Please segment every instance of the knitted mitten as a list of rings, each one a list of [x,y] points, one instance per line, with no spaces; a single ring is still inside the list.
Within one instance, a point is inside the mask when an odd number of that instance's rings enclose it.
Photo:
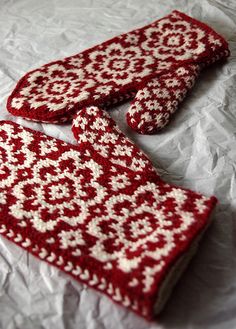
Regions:
[[[141,133],[152,133],[161,128],[167,123],[186,93],[193,85],[196,78],[203,67],[216,61],[227,58],[229,54],[228,45],[224,39],[208,26],[178,11],[173,11],[171,14],[149,25],[114,38],[78,54],[43,66],[25,75],[19,82],[8,100],[7,108],[12,114],[22,116],[32,120],[57,123],[69,120],[79,110],[88,106],[95,105],[104,108],[116,103],[135,97],[127,114],[127,121],[132,128]]]
[[[82,110],[74,120],[73,131],[79,143],[78,147],[23,127],[13,122],[0,121],[0,231],[4,236],[38,257],[56,266],[77,279],[106,294],[116,302],[149,319],[161,310],[173,286],[194,252],[201,237],[209,222],[209,217],[216,202],[215,197],[205,197],[195,192],[167,184],[160,179],[146,156],[121,133],[107,113],[93,107]]]

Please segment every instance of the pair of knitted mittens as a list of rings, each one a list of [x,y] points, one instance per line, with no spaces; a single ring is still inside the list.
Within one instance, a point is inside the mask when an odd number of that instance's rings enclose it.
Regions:
[[[228,46],[224,39],[207,26],[179,12],[175,11],[168,16],[145,27],[117,37],[74,56],[44,66],[29,73],[20,80],[8,101],[8,110],[15,115],[37,121],[58,123],[70,120],[74,116],[72,130],[79,145],[75,146],[7,121],[0,121],[0,233],[36,256],[58,267],[75,278],[106,294],[116,302],[149,319],[161,310],[172,288],[197,248],[198,243],[210,220],[210,215],[216,203],[215,197],[206,197],[192,191],[163,182],[147,157],[123,135],[114,122],[104,110],[111,105],[134,97],[127,115],[128,124],[140,133],[152,133],[165,125],[186,93],[191,88],[202,67],[229,56]]]
[[[173,286],[195,252],[199,240],[209,223],[209,217],[216,202],[215,197],[205,197],[189,190],[170,185],[162,181],[145,155],[121,133],[107,113],[94,106],[81,110],[73,122],[72,130],[79,146],[71,145],[26,128],[9,121],[0,121],[0,231],[4,236],[43,260],[58,267],[75,278],[106,294],[115,301],[149,319],[161,310]]]
[[[228,46],[225,40],[213,30],[204,24],[176,10],[169,15],[147,26],[119,36],[73,56],[43,66],[27,74],[20,80],[8,101],[7,108],[12,114],[33,120],[44,122],[58,123],[70,120],[75,113],[85,107],[94,105],[105,108],[122,101],[134,98],[127,114],[127,123],[139,133],[150,134],[160,129],[166,125],[184,97],[187,91],[191,89],[202,68],[216,61],[226,59],[229,54]]]

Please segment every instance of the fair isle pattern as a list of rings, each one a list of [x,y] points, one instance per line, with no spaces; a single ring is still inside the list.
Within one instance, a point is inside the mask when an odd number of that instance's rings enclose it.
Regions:
[[[219,60],[227,58],[229,54],[228,46],[225,40],[208,26],[178,11],[173,11],[171,14],[147,26],[116,37],[101,44],[70,57],[50,63],[25,75],[18,83],[8,101],[7,108],[12,114],[22,116],[29,119],[44,122],[64,122],[71,119],[76,112],[85,107],[94,105],[106,108],[113,104],[133,98],[137,94],[128,114],[128,123],[140,133],[152,133],[161,128],[167,123],[171,114],[176,110],[177,106],[199,72],[200,68]],[[172,80],[179,82],[182,73],[184,82],[175,95],[175,89],[171,83],[163,83],[166,76],[170,75]],[[156,90],[148,95],[153,97],[145,108],[139,109],[144,104],[143,91],[146,87],[149,91],[152,87]],[[166,101],[166,92],[168,97],[168,105],[163,105]],[[158,81],[167,91],[163,91]],[[150,124],[153,117],[155,122]]]
[[[109,114],[94,106],[83,108],[74,118],[72,126],[72,131],[76,140],[77,140],[80,146],[86,148],[86,144],[91,151],[98,152],[104,157],[108,159],[111,163],[120,165],[123,167],[129,168],[135,172],[143,173],[147,174],[156,172],[150,161],[143,152],[128,139],[119,129],[114,120],[112,120]]]
[[[200,66],[191,64],[179,67],[175,70],[163,75],[158,79],[153,79],[137,92],[137,94],[127,114],[127,118],[128,124],[141,134],[149,134],[164,127],[169,121],[172,115],[176,110],[179,104],[184,98],[187,92],[191,89],[194,84],[196,79],[200,72]]]
[[[207,226],[210,214],[216,202],[214,197],[208,198],[191,191],[164,183],[151,167],[144,155],[117,130],[112,120],[101,110],[94,108],[84,109],[91,120],[86,121],[82,118],[75,118],[73,132],[80,142],[80,146],[74,146],[23,127],[15,123],[4,121],[0,122],[0,231],[4,236],[43,260],[58,267],[75,278],[106,294],[116,302],[147,318],[152,318],[154,314],[154,306],[158,305],[160,292],[165,283],[165,279],[180,257],[187,253],[191,245]],[[83,121],[89,132],[86,136],[77,125]],[[94,131],[98,136],[97,142],[89,141]],[[130,155],[137,158],[137,161],[130,161]],[[119,153],[121,157],[121,163],[117,163]],[[102,147],[95,147],[96,143],[101,143]],[[105,153],[101,149],[107,145]],[[107,131],[106,140],[102,137]],[[96,118],[96,124],[90,124]],[[114,148],[120,144],[121,148]]]

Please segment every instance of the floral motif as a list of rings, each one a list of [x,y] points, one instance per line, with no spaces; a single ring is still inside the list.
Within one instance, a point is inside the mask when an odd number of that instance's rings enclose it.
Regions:
[[[150,50],[154,51],[154,56],[159,59],[165,60],[166,59],[173,59],[173,57],[175,61],[189,59],[204,52],[206,50],[206,46],[203,40],[205,33],[202,29],[198,27],[194,27],[190,22],[184,21],[180,24],[179,20],[174,20],[174,15],[172,19],[165,18],[159,21],[151,27],[146,30],[145,34],[147,38],[145,42],[141,46],[146,50]]]
[[[81,69],[73,69],[65,70],[64,66],[59,64],[54,64],[50,66],[46,66],[40,70],[35,71],[31,74],[29,79],[30,85],[23,88],[20,92],[22,102],[26,101],[30,97],[28,101],[32,109],[37,109],[46,105],[47,105],[49,111],[57,111],[63,108],[70,103],[71,104],[76,104],[77,102],[86,100],[90,95],[87,89],[93,87],[94,83],[93,79],[88,79],[82,83],[80,83],[80,90],[78,90],[78,81],[84,80],[85,72]],[[17,104],[14,100],[14,106],[19,108],[20,98],[17,98]]]
[[[116,260],[120,269],[126,273],[130,273],[139,266],[142,261],[147,257],[158,260],[162,259],[176,247],[175,242],[175,236],[184,233],[194,223],[194,218],[191,212],[187,211],[182,211],[181,209],[186,199],[186,194],[182,189],[171,188],[170,192],[164,194],[156,190],[156,185],[149,182],[142,186],[135,191],[135,198],[126,194],[120,194],[112,197],[112,203],[110,198],[106,204],[109,216],[97,217],[93,218],[88,227],[88,232],[92,235],[99,238],[94,246],[90,248],[92,257],[99,259],[102,262],[108,262]],[[154,201],[164,203],[171,200],[170,198],[175,197],[174,201],[175,205],[175,225],[172,224],[173,213],[162,210],[156,210],[153,214],[153,218],[148,215],[153,212],[153,205],[146,200],[145,204],[136,205],[140,195],[146,192],[151,193]],[[115,245],[120,247],[116,249],[107,250],[106,243],[112,237],[115,241]],[[130,204],[128,209],[124,208],[119,211],[115,210],[122,204],[126,203]],[[106,222],[106,232],[103,232],[101,228],[104,221]],[[125,221],[120,220],[120,214],[129,218]],[[135,255],[131,258],[127,257],[127,250]],[[113,233],[109,235],[109,225]]]
[[[161,181],[146,156],[120,132],[108,114],[94,107],[80,111],[79,118],[74,121],[73,132],[77,140],[82,133],[81,146],[73,146],[10,122],[1,122],[0,129],[0,226],[1,233],[39,257],[55,265],[91,286],[107,293],[110,297],[144,316],[149,317],[153,315],[154,301],[169,270],[181,255],[188,252],[188,248],[196,237],[206,228],[209,214],[216,203],[214,198],[207,198],[193,192],[172,186]],[[91,143],[84,129],[98,138]],[[106,157],[102,156],[103,145],[107,148]],[[108,140],[100,138],[106,134]],[[96,151],[97,147],[100,143],[100,150]]]
[[[64,221],[73,226],[84,221],[87,217],[88,207],[94,204],[94,200],[84,202],[84,198],[88,197],[87,193],[81,189],[80,183],[83,178],[81,177],[74,180],[75,174],[80,169],[86,168],[85,172],[87,179],[92,173],[92,178],[90,185],[91,193],[97,194],[97,202],[103,198],[106,193],[105,189],[99,193],[99,188],[94,181],[103,173],[99,165],[92,160],[90,160],[82,166],[78,161],[79,153],[72,150],[63,154],[57,160],[43,159],[37,161],[37,164],[33,165],[31,174],[33,178],[24,180],[14,186],[12,193],[18,200],[10,207],[10,214],[19,220],[26,218],[30,219],[34,228],[41,232],[45,232],[53,230],[57,226],[58,222]],[[41,141],[39,143],[42,156],[46,154],[47,144],[56,145],[55,148],[59,149],[59,141],[49,139],[46,143]],[[30,193],[30,197],[26,200],[25,193]],[[17,171],[12,168],[13,173],[15,173],[14,177],[17,177]],[[73,216],[68,217],[67,212],[73,212]],[[27,208],[27,204],[32,204],[32,209]],[[57,165],[57,162],[62,163],[61,167]],[[33,162],[38,158],[35,156]],[[41,148],[44,144],[45,149]]]
[[[103,50],[94,51],[90,55],[91,63],[86,66],[86,70],[90,73],[97,72],[96,77],[97,81],[101,83],[105,83],[113,81],[118,85],[123,85],[132,82],[135,77],[143,77],[150,73],[149,65],[153,63],[153,59],[148,57],[142,56],[142,53],[138,47],[130,46],[129,48],[125,48],[120,44],[112,43]]]
[[[25,75],[19,82],[9,99],[7,107],[10,112],[36,121],[50,122],[54,123],[69,121],[75,112],[85,107],[95,106],[107,107],[133,98],[137,90],[140,98],[146,99],[147,95],[143,88],[155,79],[160,79],[164,74],[176,72],[177,76],[181,75],[177,68],[181,67],[184,71],[184,66],[189,64],[190,59],[193,65],[200,68],[221,59],[226,58],[229,54],[228,46],[224,39],[207,26],[179,12],[175,11],[168,16],[142,28],[122,35],[73,56],[46,65]],[[139,117],[141,112],[140,105],[130,109],[128,121],[131,127],[140,132],[140,127],[146,124],[146,129],[142,128],[142,132],[153,133],[155,124],[157,130],[163,127],[169,120],[163,119],[158,121],[154,119],[151,128],[150,121],[153,116],[148,112]],[[179,80],[172,74],[170,83],[164,85],[170,89],[170,94],[175,92],[176,87],[180,88],[178,84]],[[163,118],[169,117],[174,107],[172,103],[170,111],[162,107]],[[184,91],[179,99],[183,99],[185,93]],[[189,89],[193,85],[190,80]]]

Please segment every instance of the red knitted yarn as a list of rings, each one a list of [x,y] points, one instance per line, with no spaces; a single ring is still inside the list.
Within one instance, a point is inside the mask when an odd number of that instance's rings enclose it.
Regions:
[[[141,134],[149,134],[161,129],[168,123],[172,115],[177,109],[178,105],[184,98],[188,90],[190,90],[194,84],[197,77],[200,72],[200,65],[192,64],[186,64],[181,66],[148,82],[144,87],[139,89],[135,98],[131,104],[131,106],[127,114],[127,121],[130,126]]]
[[[173,11],[171,14],[149,25],[114,38],[78,54],[43,66],[25,75],[19,82],[8,100],[7,108],[12,114],[21,116],[32,120],[55,123],[70,120],[73,114],[84,107],[95,105],[102,107],[107,107],[118,102],[133,98],[137,94],[127,115],[127,120],[131,127],[141,133],[152,133],[161,128],[167,123],[186,93],[191,87],[201,68],[216,61],[227,58],[229,54],[228,45],[224,39],[208,26],[178,11]]]
[[[209,198],[188,190],[164,183],[155,172],[147,158],[119,131],[106,113],[94,107],[82,110],[74,121],[73,131],[80,144],[74,146],[32,130],[24,128],[13,122],[0,121],[0,233],[36,256],[56,266],[77,279],[106,294],[116,302],[147,318],[152,318],[156,309],[160,310],[163,300],[163,292],[166,284],[174,285],[168,278],[172,269],[177,269],[176,263],[188,253],[191,246],[206,228],[210,214],[216,202],[214,197]]]

